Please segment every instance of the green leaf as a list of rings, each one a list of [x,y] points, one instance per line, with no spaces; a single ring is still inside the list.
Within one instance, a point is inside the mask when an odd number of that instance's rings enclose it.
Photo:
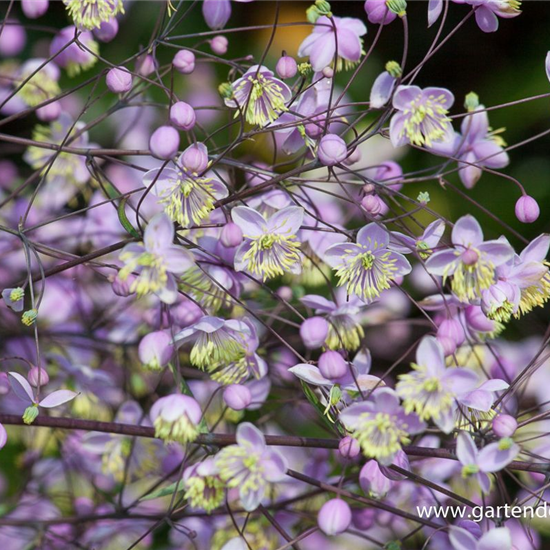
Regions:
[[[175,482],[166,487],[160,488],[145,496],[141,499],[142,501],[155,499],[167,496],[172,496],[175,491],[179,492],[184,490],[181,480],[179,482]]]
[[[129,221],[126,215],[125,208],[128,197],[124,197],[120,202],[118,209],[118,214],[119,220],[121,224],[128,233],[134,238],[141,239],[141,235],[139,233],[132,225]]]

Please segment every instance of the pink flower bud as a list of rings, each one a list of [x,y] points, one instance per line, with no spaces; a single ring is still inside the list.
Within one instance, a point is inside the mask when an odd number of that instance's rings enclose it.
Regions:
[[[222,229],[220,235],[220,240],[223,246],[229,248],[238,246],[243,241],[243,235],[242,231],[238,225],[232,222],[228,222]]]
[[[145,367],[151,370],[159,370],[168,364],[174,352],[174,348],[171,335],[167,332],[163,331],[157,331],[148,334],[141,339],[138,349],[138,355],[141,362]]]
[[[473,265],[477,262],[479,258],[479,254],[474,250],[470,248],[469,248],[462,252],[462,253],[460,257],[461,261],[466,265]]]
[[[8,22],[11,23],[4,26],[1,34],[0,35],[0,55],[7,57],[11,57],[19,54],[25,46],[26,42],[26,33],[24,29],[21,25],[15,24],[13,20]]]
[[[47,372],[43,369],[35,366],[30,369],[27,376],[27,380],[32,387],[45,386],[49,381],[49,376]],[[38,380],[40,376],[40,381]]]
[[[181,50],[176,53],[173,59],[173,64],[177,71],[183,74],[189,74],[193,72],[195,68],[195,57],[194,53],[188,50]]]
[[[359,148],[355,148],[349,156],[343,161],[346,166],[351,166],[355,164],[361,160],[362,156],[360,151]]]
[[[344,532],[350,525],[352,517],[351,509],[347,503],[341,499],[335,498],[325,503],[320,509],[317,520],[319,528],[327,535],[337,535]]]
[[[218,55],[223,55],[227,53],[228,47],[228,39],[224,36],[220,35],[213,38],[210,42],[210,46],[213,52]]]
[[[323,317],[311,317],[303,322],[300,328],[300,335],[305,346],[310,349],[314,349],[323,345],[328,335],[329,329],[329,324]]]
[[[136,65],[136,71],[139,75],[143,76],[147,76],[151,74],[156,69],[157,65],[155,58],[151,55],[147,54],[147,55],[142,56],[137,60]]]
[[[354,527],[362,531],[365,531],[371,528],[374,524],[376,514],[376,510],[373,508],[362,508],[358,509],[352,509],[352,520]]]
[[[377,498],[381,498],[386,495],[394,484],[391,480],[384,475],[378,463],[374,460],[368,460],[362,468],[359,475],[359,483],[364,493]]]
[[[369,21],[374,24],[383,24],[385,25],[390,23],[396,19],[397,15],[388,9],[386,4],[386,0],[366,0],[364,7],[368,17]]]
[[[252,395],[248,387],[240,384],[233,384],[226,387],[223,393],[223,397],[224,401],[231,409],[239,411],[244,409],[249,406],[252,400]]]
[[[184,168],[189,171],[199,173],[203,172],[208,167],[208,156],[206,146],[201,143],[196,143],[187,148],[182,154],[181,163]]]
[[[515,207],[515,214],[518,220],[524,223],[532,223],[537,220],[540,214],[540,208],[536,200],[532,197],[528,195],[523,195],[517,200]]]
[[[55,101],[37,109],[36,114],[38,119],[44,122],[50,122],[56,120],[60,117],[61,111],[61,106],[59,101]]]
[[[352,459],[356,458],[360,453],[361,449],[358,441],[350,436],[347,436],[340,440],[338,449],[340,454],[343,458]]]
[[[202,11],[206,24],[212,29],[220,29],[224,27],[228,21],[231,14],[231,4],[229,0],[204,0],[202,3]]]
[[[376,195],[366,195],[361,202],[362,207],[370,214],[373,216],[379,215],[382,210],[382,202],[380,198]]]
[[[310,122],[305,124],[305,131],[307,136],[313,139],[319,138],[322,134],[324,130],[325,126],[326,117],[322,115],[318,115],[310,117]]]
[[[329,68],[328,66],[323,68],[322,73],[325,78],[333,78],[334,74],[334,70],[330,67]]]
[[[402,183],[403,171],[400,165],[394,161],[388,161],[379,165],[375,173],[374,178],[376,181],[385,183],[387,187],[397,191],[402,188]]]
[[[133,282],[137,277],[131,273],[126,279],[121,279],[117,274],[112,281],[112,289],[114,293],[118,296],[123,297],[127,297],[132,294],[130,288]]]
[[[464,330],[460,322],[456,319],[446,319],[441,322],[438,329],[437,334],[438,339],[441,338],[451,338],[455,342],[456,346],[460,346],[464,342],[465,338]]]
[[[492,426],[494,432],[498,437],[503,438],[511,437],[515,432],[517,428],[518,424],[516,420],[512,416],[505,414],[498,414],[493,420]]]
[[[93,34],[98,40],[102,42],[107,43],[113,40],[116,36],[118,32],[119,28],[118,22],[116,18],[112,18],[108,21],[103,21],[100,26],[100,27],[93,30]]]
[[[290,301],[291,300],[293,296],[293,292],[291,288],[287,286],[281,286],[276,292],[278,296],[282,299],[286,301]]]
[[[342,162],[346,159],[348,153],[346,144],[344,140],[335,134],[327,134],[320,141],[318,149],[318,158],[321,163],[326,166],[333,166]]]
[[[338,379],[346,375],[348,371],[348,365],[342,356],[336,351],[331,350],[323,353],[319,358],[318,365],[319,370],[324,377],[331,380]]]
[[[456,343],[453,338],[447,337],[441,337],[437,336],[437,340],[440,344],[443,349],[444,355],[447,356],[451,355],[455,352],[457,347]]]
[[[173,127],[167,126],[161,126],[153,133],[150,139],[149,144],[150,151],[155,157],[166,160],[172,158],[178,151],[180,140],[179,133]]]
[[[124,93],[130,90],[132,86],[132,76],[129,71],[121,67],[111,68],[107,74],[106,79],[106,83],[109,90],[115,93]]]
[[[283,55],[277,63],[276,67],[276,71],[279,77],[283,79],[293,78],[297,73],[297,64],[294,58],[286,55]]]
[[[465,313],[466,319],[468,326],[477,331],[484,332],[489,332],[493,331],[495,327],[494,322],[488,319],[483,312],[480,306],[473,305],[466,308]]]
[[[35,19],[40,17],[45,14],[48,9],[49,5],[49,0],[22,0],[21,4],[23,12],[27,18],[31,19]]]
[[[195,126],[196,120],[195,112],[192,106],[182,101],[180,101],[171,106],[170,113],[170,120],[173,125],[180,130],[189,131]]]

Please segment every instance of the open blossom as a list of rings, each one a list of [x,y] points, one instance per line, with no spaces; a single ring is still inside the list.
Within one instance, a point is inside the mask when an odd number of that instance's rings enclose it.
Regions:
[[[491,443],[478,451],[470,434],[466,432],[460,432],[457,438],[456,453],[459,460],[462,465],[462,477],[465,479],[474,477],[483,493],[488,493],[490,489],[490,480],[487,474],[499,471],[503,469],[512,461],[516,458],[520,451],[520,447],[509,438],[504,438],[497,442]]]
[[[516,17],[520,14],[521,0],[466,0],[465,3],[472,5],[475,9],[475,16],[476,22],[481,30],[485,32],[495,32],[499,26],[499,16],[506,19]]]
[[[254,65],[241,77],[232,84],[232,96],[225,100],[225,104],[229,107],[243,111],[247,122],[264,126],[275,121],[282,113],[288,110],[286,105],[292,97],[292,93],[289,87],[274,76],[273,72],[263,66]]]
[[[325,259],[335,270],[339,278],[339,286],[346,285],[347,292],[370,302],[378,298],[383,290],[390,288],[390,283],[400,276],[408,274],[411,270],[411,266],[404,256],[389,249],[390,233],[375,223],[370,223],[361,229],[357,235],[357,242],[333,245],[326,251]]]
[[[484,241],[481,227],[475,218],[469,214],[457,220],[452,232],[452,240],[453,248],[439,251],[430,256],[426,262],[427,271],[434,275],[438,275],[444,278],[452,277],[451,286],[453,293],[463,302],[479,300],[484,289],[488,289],[493,283],[495,279],[495,269],[514,257],[514,251],[509,243],[500,240]]]
[[[186,228],[195,225],[200,225],[201,221],[205,219],[213,209],[215,201],[228,196],[228,191],[224,184],[211,172],[200,173],[207,169],[208,153],[206,146],[200,142],[187,148],[178,159],[174,168],[168,167],[148,171],[143,178],[144,185],[148,188],[152,185],[151,192],[158,197],[158,201],[163,207],[167,215],[174,221]],[[186,160],[190,158],[189,152],[196,153],[201,157],[201,163],[186,167]]]
[[[229,446],[219,452],[215,457],[215,464],[219,471],[219,475],[229,488],[238,488],[242,507],[249,512],[253,511],[261,504],[269,484],[281,481],[285,476],[287,465],[285,458],[276,450],[267,447],[262,433],[252,423],[243,423],[238,426],[236,434],[237,444]]]
[[[399,232],[392,232],[390,240],[389,248],[403,254],[415,252],[423,259],[427,259],[432,253],[434,248],[438,245],[445,230],[445,223],[439,219],[429,224],[419,238],[414,238]]]
[[[450,141],[441,143],[433,143],[431,149],[436,152],[446,155],[458,160],[459,176],[465,187],[469,189],[473,188],[483,173],[483,168],[496,169],[506,167],[509,163],[509,155],[503,150],[504,142],[497,132],[490,129],[487,111],[483,105],[479,105],[472,113],[464,117],[461,127],[461,133],[456,132]]]
[[[168,217],[161,213],[152,218],[145,229],[143,242],[127,244],[121,252],[120,258],[124,265],[119,272],[119,278],[125,280],[133,273],[137,274],[137,278],[131,283],[130,290],[140,296],[152,293],[156,294],[162,302],[169,304],[174,303],[177,297],[177,287],[175,275],[180,275],[195,263],[192,254],[184,248],[173,244],[174,234],[174,226]]]
[[[366,457],[375,459],[383,465],[390,465],[402,447],[410,442],[409,435],[419,433],[425,429],[425,425],[414,412],[407,414],[399,403],[399,399],[395,391],[388,388],[379,388],[374,391],[368,400],[352,404],[340,413],[340,419],[346,427],[352,432],[352,436],[358,441]]]
[[[83,32],[79,34],[77,29],[73,26],[68,26],[58,32],[50,44],[50,55],[54,57],[54,61],[58,66],[66,69],[69,76],[73,76],[77,75],[83,70],[88,70],[98,61],[99,47],[93,38],[92,32]],[[73,41],[78,34],[78,42]]]
[[[443,88],[431,87],[422,89],[417,86],[399,86],[393,96],[393,106],[397,111],[392,117],[390,125],[390,137],[392,144],[396,147],[409,143],[419,146],[431,146],[433,142],[442,141],[449,141],[453,136],[451,122],[447,115],[450,108],[454,102],[454,96],[450,91]]]
[[[396,388],[397,393],[403,400],[405,411],[410,412],[415,411],[423,421],[432,419],[439,428],[446,433],[450,433],[454,427],[455,421],[456,399],[474,389],[478,379],[477,375],[471,370],[463,368],[446,368],[443,349],[437,340],[431,336],[426,336],[421,342],[416,353],[416,362],[412,364],[413,371],[409,373],[400,375]]]
[[[220,364],[227,365],[242,358],[245,354],[246,346],[245,339],[251,335],[251,330],[248,324],[239,320],[225,320],[219,317],[205,316],[196,323],[180,331],[174,338],[174,343],[179,347],[188,341],[194,340],[194,344],[190,356],[191,363],[201,369],[214,369]]]
[[[27,60],[16,73],[15,84],[21,86],[17,93],[17,97],[21,99],[30,107],[34,107],[59,95],[61,92],[58,82],[60,75],[60,70],[54,63],[47,63],[47,59],[38,58]]]
[[[189,500],[190,505],[195,508],[203,508],[208,514],[216,508],[220,506],[224,502],[225,485],[219,475],[214,458],[210,457],[203,461],[186,468],[183,477],[183,485],[186,491],[184,497]]]
[[[160,438],[167,442],[178,442],[183,444],[194,441],[199,433],[199,426],[202,416],[201,407],[195,399],[186,395],[180,394],[174,394],[158,399],[153,405],[149,414],[155,428],[155,436]]]
[[[91,30],[96,28],[100,28],[101,24],[110,20],[120,13],[124,13],[123,0],[63,0],[69,14],[73,19],[75,25],[81,29]]]
[[[233,222],[239,226],[243,233],[244,241],[238,248],[235,255],[235,271],[248,271],[255,275],[261,276],[264,281],[270,278],[287,273],[299,274],[301,270],[301,259],[299,251],[300,243],[297,239],[297,233],[302,223],[304,212],[302,208],[293,206],[282,209],[266,220],[252,208],[239,206],[231,211]]]
[[[359,19],[346,17],[342,18],[322,16],[318,18],[311,34],[301,44],[298,51],[298,57],[308,57],[314,71],[321,71],[334,62],[334,57],[337,53],[336,70],[341,70],[344,65],[346,69],[354,66],[360,59],[362,54],[362,36],[366,34],[367,30],[363,22]]]

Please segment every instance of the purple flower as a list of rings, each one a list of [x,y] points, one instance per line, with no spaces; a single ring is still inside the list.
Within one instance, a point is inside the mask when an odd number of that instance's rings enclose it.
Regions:
[[[232,84],[232,96],[224,101],[229,108],[242,110],[248,123],[264,126],[275,121],[281,113],[288,110],[286,105],[292,97],[292,93],[289,87],[279,79],[275,78],[273,72],[264,66],[254,65],[241,77]]]
[[[201,408],[198,402],[194,399],[186,395],[178,394],[173,394],[157,400],[152,407],[150,412],[150,416],[155,428],[155,436],[167,442],[178,442],[184,444],[195,440],[199,433],[199,423],[201,422],[202,414]]]
[[[390,10],[387,6],[386,0],[365,0],[364,8],[367,14],[369,22],[376,24],[382,24],[386,25],[397,19],[397,14]]]
[[[214,458],[208,457],[203,461],[186,468],[183,477],[183,485],[186,491],[184,497],[189,500],[190,505],[194,508],[203,508],[208,514],[223,503],[224,493],[224,484],[219,475]]]
[[[63,0],[69,14],[73,18],[75,25],[81,29],[91,30],[100,27],[102,23],[108,21],[120,13],[124,13],[124,9],[123,0],[95,0],[91,1],[73,0]]]
[[[438,246],[445,229],[445,224],[442,220],[438,219],[428,225],[420,237],[414,238],[399,232],[391,232],[389,248],[403,254],[415,252],[424,260],[428,258],[432,253],[434,248]]]
[[[125,264],[119,272],[119,276],[123,281],[133,273],[137,273],[138,277],[133,282],[130,288],[131,292],[136,292],[140,297],[152,292],[156,294],[162,302],[169,304],[175,303],[177,296],[177,285],[174,275],[180,275],[192,266],[194,262],[192,254],[184,248],[173,244],[175,231],[172,223],[166,215],[161,213],[152,218],[145,229],[143,243],[131,243],[125,246],[120,255],[120,259]]]
[[[287,465],[285,458],[276,450],[267,447],[262,433],[252,423],[243,423],[238,426],[236,434],[237,444],[229,446],[221,450],[215,457],[215,464],[219,471],[220,478],[226,483],[228,488],[238,488],[242,507],[249,512],[254,511],[261,503],[264,498],[269,483],[275,483],[281,481],[285,476]]]
[[[499,24],[499,16],[506,19],[517,17],[520,13],[521,0],[465,0],[465,3],[472,5],[475,9],[475,18],[478,25],[482,31],[487,33],[497,31]]]
[[[369,458],[373,458],[383,465],[390,465],[403,445],[410,442],[409,435],[419,433],[425,429],[425,424],[413,413],[407,414],[399,403],[399,399],[395,391],[388,388],[379,388],[372,393],[369,400],[352,404],[340,413],[340,419],[347,428],[351,431],[354,438],[358,440],[365,456]]]
[[[309,57],[313,70],[317,72],[332,64],[337,52],[336,70],[341,70],[344,65],[346,69],[352,68],[360,59],[362,54],[362,41],[361,37],[367,33],[366,27],[360,19],[321,16],[316,22],[312,32],[301,44],[298,51],[298,57]]]
[[[224,184],[212,173],[200,174],[206,167],[202,162],[200,166],[201,170],[197,171],[195,163],[191,164],[187,158],[191,157],[190,153],[196,151],[207,159],[208,150],[204,144],[198,143],[187,148],[175,164],[175,168],[154,169],[147,172],[143,179],[143,183],[148,188],[152,185],[151,191],[159,200],[169,218],[184,227],[200,224],[214,208],[214,203],[218,200],[227,196],[228,192]]]
[[[476,219],[470,215],[465,215],[457,221],[452,232],[452,240],[453,248],[436,252],[430,256],[426,262],[426,267],[429,273],[447,278],[452,276],[451,287],[455,295],[462,301],[474,301],[480,299],[482,291],[490,287],[495,279],[495,269],[510,260],[514,255],[514,251],[508,243],[500,240],[484,241],[482,229]]]
[[[432,149],[437,152],[448,155],[458,160],[459,176],[465,187],[469,189],[473,188],[481,176],[484,168],[495,169],[502,168],[508,165],[509,161],[508,155],[503,149],[504,143],[497,133],[490,130],[488,116],[483,105],[479,105],[472,113],[464,117],[461,127],[462,134],[455,133],[453,139],[445,143],[434,143]]]
[[[390,235],[386,230],[375,223],[371,223],[362,228],[357,235],[357,243],[346,243],[333,245],[326,251],[325,258],[328,264],[334,268],[339,278],[338,286],[346,285],[347,292],[363,299],[369,303],[378,298],[383,290],[390,288],[390,283],[400,276],[408,274],[411,270],[411,266],[404,256],[389,249]]]
[[[453,135],[450,120],[447,116],[448,111],[454,102],[454,97],[451,92],[443,88],[430,87],[423,89],[416,86],[399,86],[393,96],[393,107],[398,111],[392,117],[390,125],[390,137],[392,144],[396,147],[409,143],[419,146],[431,146],[433,142],[446,141],[450,140]]]
[[[471,477],[475,478],[483,493],[487,494],[490,490],[490,481],[488,473],[496,472],[501,470],[514,460],[519,453],[520,449],[518,445],[508,438],[490,444],[478,451],[470,434],[463,431],[457,436],[456,453],[458,458],[462,466],[462,477],[466,479]]]
[[[55,56],[53,60],[60,67],[65,68],[69,76],[76,76],[83,70],[87,70],[94,66],[97,61],[99,52],[99,47],[91,32],[83,32],[78,37],[78,43],[74,40],[79,31],[72,25],[61,30],[53,39],[50,45],[50,55]]]
[[[461,527],[450,525],[450,530],[449,537],[453,550],[513,550],[511,534],[507,527],[500,527],[491,529],[481,536],[478,540],[467,530]]]
[[[270,278],[287,273],[299,274],[301,270],[301,264],[299,250],[300,243],[297,239],[296,235],[302,223],[304,212],[302,208],[293,206],[285,208],[270,217],[266,220],[257,212],[251,208],[239,206],[234,208],[231,213],[233,221],[240,227],[243,233],[244,241],[238,248],[235,255],[235,271],[246,271],[262,277],[264,281]]]

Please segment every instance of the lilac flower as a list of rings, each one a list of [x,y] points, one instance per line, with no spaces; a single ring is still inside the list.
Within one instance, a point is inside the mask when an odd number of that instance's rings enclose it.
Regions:
[[[479,105],[472,113],[464,117],[461,127],[462,134],[455,133],[453,139],[445,143],[436,143],[432,144],[432,150],[458,159],[459,177],[467,189],[473,188],[481,176],[484,168],[495,169],[502,168],[508,165],[509,161],[508,155],[503,148],[505,144],[496,131],[490,131],[488,117],[484,105]]]
[[[173,168],[154,169],[147,172],[142,181],[147,188],[153,185],[151,192],[157,196],[167,215],[183,227],[200,224],[209,214],[213,210],[215,201],[227,197],[228,191],[224,184],[218,180],[214,174],[209,172],[201,174],[207,168],[208,154],[206,146],[200,142],[187,148],[180,157]],[[191,152],[195,152],[205,159],[201,163],[186,167]]]
[[[35,420],[39,413],[39,407],[46,408],[54,408],[70,401],[77,397],[78,393],[73,391],[64,389],[54,391],[42,399],[38,399],[38,395],[35,395],[28,381],[22,376],[15,372],[8,372],[9,380],[13,391],[17,397],[28,404],[23,416],[23,421],[27,424],[31,424]]]
[[[216,369],[220,364],[227,365],[242,359],[245,355],[246,347],[246,339],[252,336],[250,325],[242,321],[230,319],[226,320],[218,317],[204,316],[201,320],[177,333],[174,338],[174,342],[178,348],[188,341],[195,340],[190,356],[191,363],[199,368]]]
[[[239,206],[234,208],[231,213],[233,221],[240,227],[243,233],[244,241],[238,248],[235,255],[235,271],[248,271],[253,274],[260,276],[265,280],[288,272],[299,275],[301,268],[299,249],[300,243],[297,239],[296,235],[302,223],[303,217],[303,209],[295,206],[284,208],[266,220],[252,208]]]
[[[2,291],[2,298],[4,302],[8,308],[15,312],[21,312],[24,307],[24,300],[25,292],[23,288],[17,287],[19,288],[7,288]]]
[[[215,457],[215,464],[219,471],[220,478],[226,483],[228,488],[238,488],[242,507],[249,512],[254,511],[261,503],[264,498],[268,484],[280,482],[284,478],[287,467],[286,459],[276,450],[267,447],[262,433],[252,423],[243,423],[238,426],[236,436],[238,444],[229,446],[221,450]]]
[[[477,220],[470,215],[465,215],[457,221],[452,232],[452,243],[455,247],[448,250],[442,250],[431,255],[426,262],[426,267],[429,273],[445,278],[452,276],[451,287],[455,295],[462,301],[472,301],[480,299],[482,291],[490,287],[495,279],[495,269],[510,260],[514,255],[512,247],[506,242],[498,240],[488,241],[483,241],[483,232]]]
[[[472,5],[475,10],[475,18],[478,25],[482,31],[487,33],[497,31],[499,24],[499,17],[507,19],[517,17],[520,13],[521,0],[465,0],[465,3]]]
[[[50,45],[50,56],[54,56],[54,61],[58,66],[66,69],[68,75],[71,77],[78,75],[81,71],[90,69],[98,61],[99,47],[91,32],[84,32],[79,34],[75,26],[68,26],[61,30],[53,39]],[[78,43],[73,39],[78,35]]]
[[[363,299],[369,303],[378,298],[383,290],[390,288],[390,283],[397,277],[408,274],[411,270],[410,264],[403,255],[388,249],[390,234],[383,228],[374,223],[370,223],[361,229],[357,235],[357,243],[350,243],[338,244],[330,247],[325,254],[326,261],[334,268],[339,279],[338,286],[346,285],[347,292]]]
[[[20,88],[15,97],[20,99],[31,108],[58,96],[61,92],[58,82],[61,73],[55,64],[46,62],[46,59],[39,58],[35,58],[27,61],[21,66],[17,72],[15,79],[15,84],[20,83]]]
[[[241,77],[232,84],[232,96],[224,101],[229,108],[243,110],[247,122],[263,126],[273,122],[279,117],[281,113],[288,110],[286,105],[292,97],[292,93],[288,86],[280,80],[274,77],[273,72],[263,66],[254,65]]]
[[[214,458],[209,457],[203,461],[186,468],[183,477],[183,485],[186,491],[184,497],[189,500],[191,506],[195,508],[203,508],[208,514],[223,503],[225,485],[220,477]]]
[[[175,275],[180,275],[195,263],[192,254],[184,248],[173,244],[175,230],[172,223],[166,215],[161,213],[152,218],[145,229],[143,243],[131,243],[125,246],[120,255],[121,261],[125,264],[119,272],[119,276],[123,281],[133,273],[137,273],[138,277],[133,282],[130,288],[131,292],[136,292],[140,297],[150,293],[156,294],[162,302],[169,304],[175,303],[177,296],[177,287]]]
[[[500,527],[491,529],[481,536],[478,540],[466,529],[458,526],[451,525],[449,529],[449,537],[453,550],[513,550],[511,534],[507,527]]]
[[[364,454],[368,458],[373,458],[383,465],[390,465],[403,445],[410,442],[409,435],[419,433],[425,429],[425,425],[414,412],[407,414],[399,403],[399,399],[395,391],[388,388],[379,388],[374,391],[368,400],[352,404],[340,413],[340,419],[343,423],[352,433],[353,437],[359,441]]]
[[[410,412],[414,411],[419,415],[420,419],[425,421],[431,419],[444,433],[449,433],[453,430],[455,423],[456,400],[468,392],[474,389],[478,380],[477,376],[473,371],[463,368],[446,368],[443,349],[438,341],[432,335],[423,338],[417,350],[416,362],[411,365],[414,370],[409,373],[400,375],[396,388],[397,393],[403,400],[405,411]]]
[[[298,50],[298,57],[308,57],[314,71],[321,71],[332,64],[337,53],[336,68],[338,72],[344,65],[346,69],[352,68],[360,59],[362,54],[362,41],[361,37],[367,33],[366,27],[360,19],[346,17],[344,18],[323,16],[316,20],[312,33],[303,41]]]
[[[95,28],[99,28],[103,22],[106,22],[113,18],[117,15],[124,12],[123,0],[63,0],[69,14],[73,19],[75,25],[81,29],[91,30]]]
[[[316,295],[307,295],[300,299],[303,304],[314,309],[316,314],[324,314],[329,322],[329,332],[325,344],[330,349],[339,349],[344,348],[350,351],[354,351],[359,347],[364,334],[363,328],[358,320],[358,316],[367,305],[358,298],[352,297],[348,300],[343,290],[336,292],[336,303],[324,297]]]
[[[437,247],[445,229],[445,224],[442,220],[438,219],[428,225],[420,237],[414,238],[399,232],[391,232],[389,248],[403,254],[415,252],[424,260],[428,258],[432,253],[434,248]]]
[[[520,449],[518,445],[508,438],[490,444],[478,451],[470,434],[462,431],[457,437],[456,452],[458,458],[462,466],[462,477],[466,479],[472,477],[476,480],[483,493],[487,494],[490,490],[490,481],[488,473],[496,472],[501,470],[514,460],[519,453]]]
[[[390,125],[390,137],[392,144],[396,147],[409,143],[419,146],[431,146],[433,142],[449,141],[453,135],[450,120],[447,116],[448,111],[454,102],[454,97],[451,92],[443,88],[432,87],[421,89],[416,86],[399,86],[393,96],[393,107],[398,111],[392,117]]]
[[[195,399],[186,395],[178,394],[173,394],[157,400],[152,407],[150,412],[150,416],[155,428],[155,436],[167,442],[178,442],[183,444],[194,441],[199,433],[199,426],[202,416],[201,407]]]

